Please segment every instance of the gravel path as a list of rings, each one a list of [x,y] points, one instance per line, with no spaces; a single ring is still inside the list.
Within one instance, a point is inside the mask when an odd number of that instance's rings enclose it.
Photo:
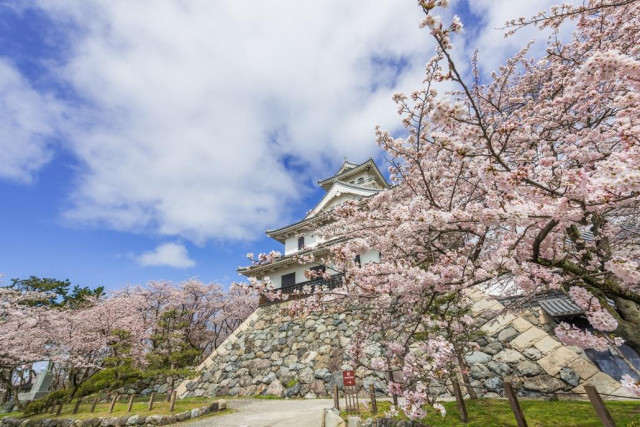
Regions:
[[[255,399],[234,399],[227,402],[228,407],[237,411],[227,415],[210,417],[192,421],[180,425],[191,427],[217,426],[234,427],[321,427],[323,410],[333,406],[333,401],[329,399],[305,399],[277,400]]]

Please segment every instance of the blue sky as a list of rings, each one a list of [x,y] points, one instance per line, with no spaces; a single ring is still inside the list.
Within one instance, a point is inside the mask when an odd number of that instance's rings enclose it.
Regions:
[[[324,194],[314,183],[338,170],[344,156],[357,163],[373,156],[384,169],[382,154],[374,143],[374,125],[399,132],[399,123],[391,95],[420,88],[423,66],[433,52],[425,30],[418,30],[420,12],[414,1],[381,0],[374,5],[364,0],[310,3],[281,0],[258,3],[241,0],[232,2],[161,0],[118,1],[80,0],[0,0],[0,194],[3,204],[0,223],[4,244],[0,246],[0,269],[5,281],[32,275],[71,280],[75,285],[116,287],[159,279],[180,280],[190,277],[227,284],[239,279],[234,269],[246,263],[245,253],[281,248],[263,234],[266,228],[277,228],[301,218]],[[477,46],[486,71],[490,71],[532,35],[525,32],[506,42],[497,28],[509,17],[530,16],[548,2],[483,1],[454,3],[444,14],[459,13],[467,30],[457,42],[459,58],[468,58]]]

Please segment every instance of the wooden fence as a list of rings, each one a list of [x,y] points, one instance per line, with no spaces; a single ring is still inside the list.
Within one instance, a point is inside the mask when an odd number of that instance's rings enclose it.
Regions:
[[[593,385],[584,385],[585,393],[588,397],[594,409],[596,414],[604,427],[615,427],[616,425],[611,415],[603,402],[601,395]],[[510,382],[504,380],[503,387],[505,396],[508,400],[516,422],[518,427],[528,427],[525,415],[521,407],[517,396]],[[461,421],[464,423],[469,423],[469,418],[460,384],[455,379],[452,385]],[[353,387],[349,388],[345,387],[343,393],[345,400],[347,413],[359,413],[359,406],[357,402],[358,387]],[[368,393],[370,400],[372,414],[377,414],[377,405],[376,396],[373,384],[370,384]],[[334,407],[340,411],[340,394],[337,384],[334,388]],[[628,399],[630,397],[605,394],[607,396],[624,398]],[[561,393],[556,393],[555,396],[561,395],[568,396],[577,394]],[[354,395],[356,400],[355,401],[356,409],[354,409]],[[386,425],[378,423],[377,426]],[[463,384],[468,387],[472,386],[467,384]]]
[[[91,404],[90,411],[93,414],[101,397],[96,396],[92,398],[86,398],[78,397],[75,401],[57,400],[47,400],[43,409],[38,413],[55,413],[58,417],[62,412],[64,405],[73,405],[73,415],[77,414],[82,404]],[[139,394],[112,394],[109,400],[110,402],[109,411],[110,415],[114,410],[115,406],[119,401],[126,400],[128,404],[127,409],[127,413],[131,412],[133,407],[134,399],[138,397],[146,396]],[[174,391],[166,395],[166,401],[170,402],[169,412],[173,413],[178,392]],[[149,395],[147,410],[151,411],[157,401],[155,392]],[[109,393],[105,395],[109,398]]]

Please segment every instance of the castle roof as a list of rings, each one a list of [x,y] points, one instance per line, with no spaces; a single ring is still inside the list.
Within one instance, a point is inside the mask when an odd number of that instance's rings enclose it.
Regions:
[[[243,275],[259,275],[278,270],[281,267],[293,264],[297,264],[300,256],[304,256],[312,254],[315,256],[323,256],[327,254],[330,246],[344,240],[344,238],[334,238],[314,247],[308,248],[293,254],[281,256],[270,263],[260,264],[244,267],[240,267],[236,270]]]
[[[372,176],[380,188],[388,188],[389,184],[384,177],[371,157],[368,160],[360,164],[354,164],[345,159],[340,169],[331,177],[318,181],[318,184],[327,191],[329,191],[334,183],[339,181],[348,182],[351,177],[356,175],[361,172],[366,171],[373,172]]]
[[[334,176],[318,182],[327,192],[317,205],[309,211],[305,218],[292,224],[273,230],[267,230],[266,234],[281,243],[285,242],[286,238],[302,232],[307,229],[316,228],[330,221],[328,213],[333,207],[331,202],[342,195],[350,194],[362,199],[376,194],[382,190],[390,187],[373,160],[371,158],[360,164],[350,162],[345,158],[344,162]],[[357,183],[346,181],[363,172],[368,172],[368,177]]]

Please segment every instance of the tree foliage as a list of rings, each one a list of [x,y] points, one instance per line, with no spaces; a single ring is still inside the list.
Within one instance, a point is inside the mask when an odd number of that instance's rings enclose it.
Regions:
[[[514,31],[527,24],[552,30],[545,57],[534,59],[525,47],[488,78],[482,78],[476,58],[471,61],[468,75],[452,53],[452,37],[464,28],[458,16],[446,24],[436,13],[448,3],[444,0],[419,1],[425,17],[421,23],[437,46],[435,56],[428,62],[423,90],[393,96],[407,132],[401,139],[377,128],[377,141],[390,157],[393,188],[361,202],[348,202],[336,211],[336,222],[321,231],[327,238],[346,237],[347,243],[334,248],[329,265],[345,274],[344,286],[297,303],[302,310],[319,309],[329,302],[370,312],[351,350],[354,359],[382,370],[388,364],[404,372],[404,381],[390,384],[391,390],[405,395],[404,409],[411,418],[422,418],[425,403],[434,403],[435,383],[444,384],[452,376],[456,358],[468,339],[463,333],[475,324],[465,313],[469,293],[502,285],[502,296],[518,296],[522,303],[548,291],[564,291],[584,310],[592,328],[585,330],[560,322],[555,333],[565,342],[587,348],[613,348],[623,340],[640,351],[640,232],[639,215],[640,175],[640,49],[639,1],[589,0],[580,6],[562,5],[529,19],[519,18],[507,24]],[[382,253],[382,262],[358,267],[353,261],[355,255],[371,250]],[[570,19],[576,27],[570,39],[563,42],[559,28]],[[370,347],[382,341],[384,357],[376,359]],[[401,316],[407,327],[394,328],[394,316]],[[623,384],[639,389],[638,384],[627,377]]]
[[[30,300],[28,304],[41,306],[62,307],[72,307],[83,303],[87,298],[104,296],[104,287],[89,288],[76,285],[72,286],[69,279],[61,280],[49,278],[40,278],[36,276],[31,276],[26,279],[12,279],[9,288],[14,289],[20,292],[41,292],[44,297],[40,300]]]
[[[15,282],[13,287],[0,288],[0,383],[15,399],[20,388],[32,378],[32,363],[50,359],[54,364],[58,379],[57,388],[68,389],[67,398],[97,391],[96,388],[113,388],[144,376],[145,372],[162,373],[176,377],[186,373],[185,368],[198,363],[205,352],[217,346],[257,305],[257,298],[248,290],[232,290],[226,292],[216,283],[205,284],[193,279],[181,283],[155,282],[106,294],[101,289],[75,288],[69,292],[70,282],[33,278]]]

